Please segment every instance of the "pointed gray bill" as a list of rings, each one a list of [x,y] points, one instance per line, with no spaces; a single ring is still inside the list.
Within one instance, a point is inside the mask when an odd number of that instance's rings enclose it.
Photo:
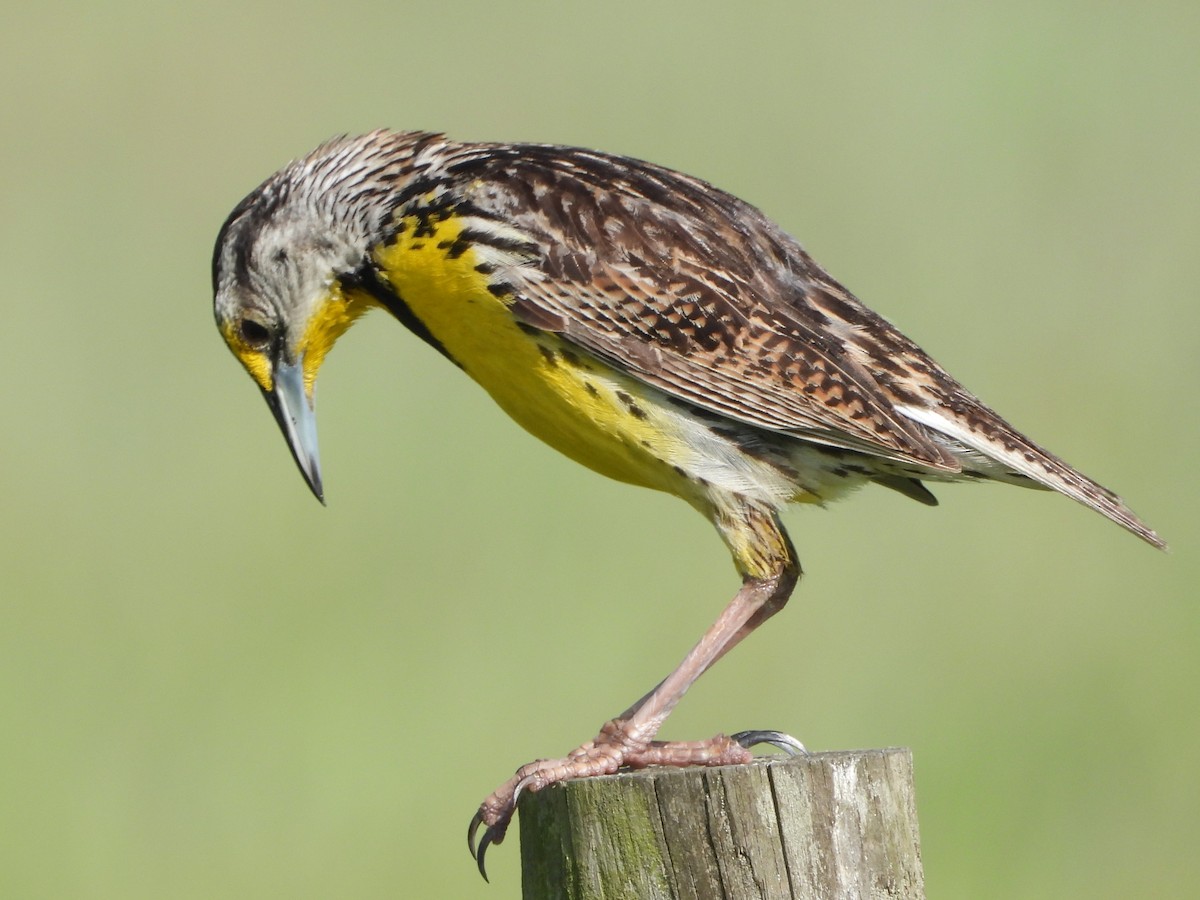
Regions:
[[[320,470],[315,411],[305,391],[302,361],[295,364],[277,363],[273,373],[274,387],[273,391],[264,391],[264,396],[284,435],[294,458],[308,485],[319,501],[324,502]]]

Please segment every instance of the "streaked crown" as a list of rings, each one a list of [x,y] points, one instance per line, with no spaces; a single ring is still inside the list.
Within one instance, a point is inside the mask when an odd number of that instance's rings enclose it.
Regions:
[[[214,312],[219,329],[234,352],[263,388],[262,356],[275,354],[293,361],[307,325],[317,313],[338,281],[365,266],[369,249],[385,237],[404,184],[429,164],[420,158],[433,154],[446,143],[438,134],[377,131],[357,138],[336,138],[277,172],[240,202],[220,229],[213,255]]]

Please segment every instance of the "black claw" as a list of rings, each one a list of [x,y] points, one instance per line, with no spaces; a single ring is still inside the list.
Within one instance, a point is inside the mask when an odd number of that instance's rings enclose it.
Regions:
[[[483,821],[480,812],[476,812],[469,825],[467,838],[469,851],[473,859],[476,857],[475,838],[476,832]]]
[[[478,849],[477,855],[475,854],[479,872],[485,881],[490,883],[485,868],[485,855],[487,849],[493,842],[494,827],[489,827],[484,833]]]
[[[488,846],[502,843],[507,827],[508,822],[499,822],[486,828],[477,848],[475,842],[479,827],[484,823],[481,812],[477,812],[473,817],[468,828],[468,848],[478,867],[479,871],[485,882],[489,881],[485,867],[485,857]]]
[[[479,827],[484,824],[483,808],[476,812],[469,825],[467,838],[469,851],[477,863],[479,871],[485,881],[489,881],[485,868],[485,856],[488,847],[502,843],[512,819],[516,811],[516,807],[522,793],[533,780],[533,775],[529,775],[517,782],[514,788],[512,796],[507,806],[507,813],[486,828],[476,849],[475,842]]]
[[[731,735],[731,739],[743,747],[748,749],[753,746],[761,744],[771,744],[791,756],[802,755],[808,755],[808,751],[800,741],[793,737],[782,732],[765,730],[748,730]]]

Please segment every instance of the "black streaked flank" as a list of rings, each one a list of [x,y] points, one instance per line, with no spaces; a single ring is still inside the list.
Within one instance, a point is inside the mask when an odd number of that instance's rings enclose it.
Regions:
[[[446,249],[446,254],[449,259],[457,259],[471,247],[470,243],[461,237],[449,243]]]
[[[592,368],[585,362],[581,358],[578,354],[567,348],[563,348],[561,352],[563,359],[570,365],[582,370],[588,371]]]
[[[635,400],[630,394],[622,390],[617,390],[616,395],[617,399],[625,406],[628,412],[636,418],[640,419],[644,419],[648,416],[645,411]]]

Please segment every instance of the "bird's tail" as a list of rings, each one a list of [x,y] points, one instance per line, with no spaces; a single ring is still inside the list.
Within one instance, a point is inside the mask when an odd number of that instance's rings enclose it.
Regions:
[[[904,406],[898,408],[902,414],[939,434],[947,437],[1046,487],[1059,492],[1100,513],[1157,548],[1166,549],[1166,542],[1151,529],[1114,493],[1072,467],[1061,459],[1038,446],[1007,424],[1004,420],[981,404],[963,401],[952,416],[931,407]]]

